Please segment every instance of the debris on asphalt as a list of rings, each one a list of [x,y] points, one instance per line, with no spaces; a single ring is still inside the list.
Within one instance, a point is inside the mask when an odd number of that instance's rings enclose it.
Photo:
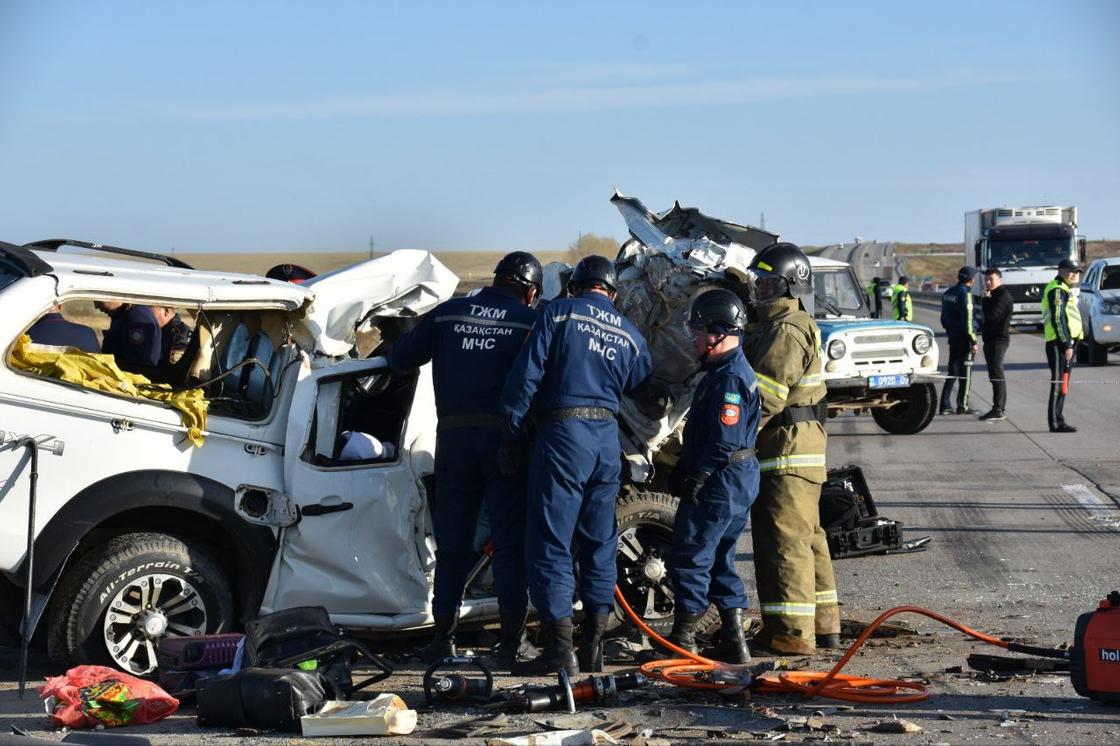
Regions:
[[[920,733],[923,729],[911,721],[896,719],[881,721],[875,724],[868,729],[872,732],[883,733]]]
[[[538,734],[510,737],[492,738],[487,741],[487,746],[595,746],[616,744],[620,742],[604,731],[594,730],[572,730],[554,731]]]
[[[428,733],[439,738],[454,739],[483,738],[510,726],[510,718],[505,712],[480,717],[472,718],[434,729]]]
[[[968,656],[967,662],[970,667],[976,670],[988,672],[1007,672],[1012,671],[1030,674],[1042,672],[1069,671],[1071,666],[1068,660],[1033,657],[991,655],[974,653]]]
[[[895,621],[881,623],[871,635],[871,638],[893,638],[905,636],[915,636],[919,634],[917,630],[906,623]],[[852,619],[841,619],[841,637],[846,638],[858,638],[871,623]]]

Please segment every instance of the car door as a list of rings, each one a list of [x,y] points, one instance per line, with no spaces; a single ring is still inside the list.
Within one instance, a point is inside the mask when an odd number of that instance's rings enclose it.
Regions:
[[[305,373],[294,394],[285,446],[285,485],[300,511],[299,522],[283,530],[280,549],[262,609],[267,611],[303,605],[322,605],[341,622],[376,627],[417,624],[427,620],[429,604],[428,574],[432,559],[426,545],[427,509],[420,477],[431,473],[435,418],[429,368],[407,377],[391,373],[384,358],[369,360],[350,360]],[[391,444],[396,452],[390,457],[349,460],[343,446],[345,432],[361,432],[364,443]]]
[[[1079,309],[1083,322],[1089,319],[1092,307],[1098,295],[1097,288],[1101,274],[1101,263],[1098,261],[1092,264],[1084,277],[1084,281],[1081,283],[1078,301]]]

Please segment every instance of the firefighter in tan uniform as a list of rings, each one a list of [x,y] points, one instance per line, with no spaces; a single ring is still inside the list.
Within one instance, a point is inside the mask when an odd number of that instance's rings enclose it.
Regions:
[[[759,497],[752,509],[752,531],[756,577],[763,627],[751,642],[758,653],[809,654],[819,647],[838,647],[840,626],[835,580],[825,535],[819,523],[820,488],[826,478],[825,387],[821,373],[819,329],[799,299],[812,293],[812,273],[807,257],[796,245],[776,242],[756,254],[748,273],[747,293],[755,323],[749,327],[744,351],[758,378],[762,413],[756,448],[761,474]]]

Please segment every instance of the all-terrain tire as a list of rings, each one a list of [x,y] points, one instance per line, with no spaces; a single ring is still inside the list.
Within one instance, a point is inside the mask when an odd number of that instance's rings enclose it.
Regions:
[[[616,509],[620,539],[620,548],[617,556],[618,584],[629,604],[653,630],[663,635],[672,629],[674,604],[671,593],[664,592],[670,587],[667,576],[661,575],[667,552],[672,543],[678,499],[668,494],[655,492],[636,492],[619,497]],[[719,625],[718,611],[714,607],[710,607],[697,626],[697,633],[706,634]],[[616,600],[608,627],[620,630],[632,624]],[[651,586],[653,588],[654,608],[652,613],[646,614]],[[647,564],[657,580],[651,580],[644,571]],[[633,555],[635,549],[639,549],[637,560]]]
[[[234,622],[234,600],[226,572],[210,552],[165,534],[144,532],[119,535],[91,549],[66,571],[54,593],[48,617],[48,652],[51,658],[66,665],[85,663],[112,665],[138,675],[154,670],[156,662],[151,652],[163,634],[148,634],[159,631],[162,618],[166,635],[228,632]],[[132,662],[123,665],[120,658],[135,638],[137,645]],[[108,638],[124,639],[114,655]],[[150,627],[143,629],[142,619],[154,617]],[[137,608],[135,615],[124,609]]]
[[[906,391],[906,395],[900,397],[903,402],[889,408],[872,409],[872,417],[882,429],[892,434],[915,434],[926,428],[935,417],[937,406],[937,392],[933,383],[920,383],[911,385],[908,389],[898,391]]]

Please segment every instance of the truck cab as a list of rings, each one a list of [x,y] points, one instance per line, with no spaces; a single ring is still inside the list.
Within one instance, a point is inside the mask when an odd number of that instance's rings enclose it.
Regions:
[[[1042,322],[1042,292],[1046,284],[1054,278],[1060,260],[1080,258],[1083,263],[1086,255],[1085,239],[1077,234],[1077,207],[1030,206],[1026,207],[982,209],[966,213],[964,241],[966,254],[978,269],[999,268],[1014,304],[1011,324],[1016,325],[1036,325]],[[973,294],[982,295],[983,282],[973,285]]]

